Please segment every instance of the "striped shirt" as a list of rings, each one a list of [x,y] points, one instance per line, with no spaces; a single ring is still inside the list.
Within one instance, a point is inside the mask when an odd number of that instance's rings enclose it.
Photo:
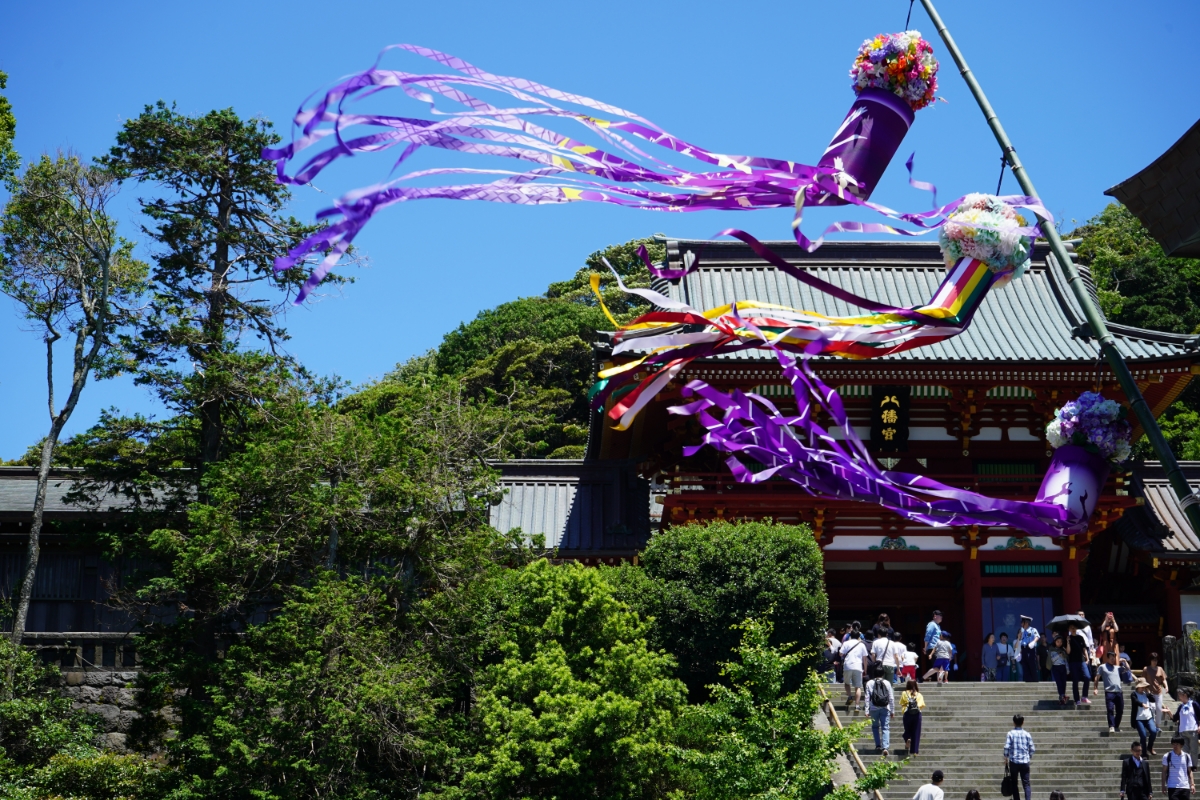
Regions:
[[[1030,763],[1031,757],[1035,750],[1035,746],[1031,735],[1023,729],[1016,728],[1008,732],[1004,749],[1004,756],[1013,763],[1024,764]]]

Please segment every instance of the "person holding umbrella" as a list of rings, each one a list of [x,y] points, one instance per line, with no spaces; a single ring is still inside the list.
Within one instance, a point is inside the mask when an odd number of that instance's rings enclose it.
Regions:
[[[1079,634],[1077,624],[1071,622],[1068,628],[1066,651],[1068,659],[1068,670],[1072,684],[1072,691],[1075,705],[1090,704],[1088,697],[1088,685],[1090,677],[1086,661],[1088,650],[1084,637]],[[1082,698],[1079,690],[1082,682]]]
[[[1063,634],[1056,632],[1053,636],[1053,644],[1049,649],[1049,655],[1052,677],[1056,685],[1059,696],[1060,705],[1065,705],[1069,702],[1066,697],[1066,683],[1068,675],[1068,655]]]

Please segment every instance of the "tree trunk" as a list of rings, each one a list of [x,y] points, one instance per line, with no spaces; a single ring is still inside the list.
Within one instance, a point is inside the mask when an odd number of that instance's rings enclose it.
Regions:
[[[35,585],[36,572],[40,555],[40,535],[43,524],[44,510],[49,474],[53,459],[53,454],[61,427],[56,421],[43,444],[37,479],[35,499],[27,546],[27,556],[18,605],[13,623],[12,642],[20,646],[26,627],[29,609]]]
[[[219,196],[216,213],[216,238],[207,303],[207,314],[203,322],[205,337],[204,347],[218,359],[223,355],[226,335],[226,293],[228,289],[228,274],[231,267],[230,246],[224,237],[230,226],[233,207],[233,178],[226,178],[219,181]],[[207,390],[200,408],[201,438],[201,460],[204,467],[220,460],[224,433],[223,406],[225,401],[219,396],[209,396]],[[207,384],[207,374],[204,379]]]

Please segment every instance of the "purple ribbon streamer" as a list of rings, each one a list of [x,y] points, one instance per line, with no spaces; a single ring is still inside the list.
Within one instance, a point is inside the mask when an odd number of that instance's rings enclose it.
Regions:
[[[917,181],[913,176],[913,164],[915,157],[915,150],[905,163],[909,175],[908,182],[911,186],[919,190],[928,191],[932,193],[932,204],[933,208],[937,208],[937,186],[929,182]]]
[[[693,455],[706,445],[730,455],[726,463],[739,483],[759,484],[773,477],[785,478],[813,496],[878,504],[909,520],[934,527],[982,525],[1013,527],[1033,535],[1062,536],[1071,521],[1065,508],[1049,503],[1004,500],[949,486],[922,475],[880,470],[851,426],[840,397],[813,372],[805,356],[800,361],[773,347],[796,397],[798,414],[785,417],[768,399],[738,390],[725,394],[701,380],[692,381],[683,390],[684,395],[698,399],[669,409],[670,413],[694,415],[706,430],[702,445],[684,449],[684,456]],[[841,442],[816,421],[818,409],[826,411],[841,434]],[[748,457],[767,468],[753,473],[739,457]],[[711,408],[723,412],[720,419],[709,412]]]

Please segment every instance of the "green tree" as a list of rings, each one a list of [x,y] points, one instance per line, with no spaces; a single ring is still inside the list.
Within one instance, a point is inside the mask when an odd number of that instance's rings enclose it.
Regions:
[[[1200,259],[1168,258],[1140,221],[1125,206],[1110,204],[1098,215],[1074,231],[1071,236],[1082,239],[1076,248],[1080,258],[1091,269],[1105,314],[1115,322],[1155,330],[1186,334],[1200,333]],[[1177,457],[1190,460],[1200,459],[1200,387],[1193,383],[1160,419],[1161,428]],[[1155,457],[1144,436],[1135,446],[1135,454],[1147,458]]]
[[[1114,203],[1107,206],[1096,216],[1069,235],[1082,240],[1075,249],[1081,260],[1090,268],[1098,290],[1104,312],[1114,322],[1144,328],[1180,333],[1200,333],[1200,259],[1168,258],[1141,222],[1126,207]]]
[[[463,374],[487,359],[504,346],[522,342],[537,342],[551,344],[564,340],[579,340],[590,345],[596,331],[610,327],[602,312],[597,307],[579,303],[559,301],[543,297],[531,297],[512,301],[479,313],[475,319],[446,334],[437,350],[436,369],[443,374],[452,375]]]
[[[316,229],[282,213],[290,196],[287,188],[276,182],[272,165],[261,158],[261,150],[280,141],[268,121],[260,119],[242,120],[231,108],[189,118],[160,101],[124,125],[112,150],[100,163],[115,174],[159,191],[138,201],[149,222],[142,231],[158,246],[150,279],[150,310],[135,335],[124,338],[129,357],[127,365],[139,382],[153,387],[169,408],[198,419],[197,466],[216,463],[227,451],[227,429],[238,412],[234,406],[248,404],[257,396],[264,359],[245,352],[248,342],[258,340],[272,352],[288,335],[278,319],[288,300],[308,276],[304,264],[277,274],[273,262]],[[325,282],[341,280],[331,274]]]
[[[12,109],[11,102],[4,96],[0,94],[0,182],[8,182],[16,175],[20,165],[20,159],[13,145],[15,139],[16,119]],[[0,90],[7,88],[7,74],[0,70]]]
[[[40,664],[36,653],[0,637],[0,662],[10,677],[11,689],[0,701],[0,771],[5,781],[18,783],[31,771],[46,765],[56,753],[89,753],[95,732],[85,715],[73,710],[72,701],[59,691],[60,676],[55,668]]]
[[[650,286],[650,275],[636,251],[646,245],[651,260],[660,261],[666,256],[662,243],[642,238],[592,253],[572,279],[551,284],[544,296],[519,299],[479,313],[475,319],[448,333],[429,361],[420,363],[444,375],[461,376],[471,396],[511,408],[515,413],[524,415],[529,425],[524,448],[513,452],[514,457],[581,458],[584,453],[591,415],[586,393],[596,379],[592,350],[597,331],[612,330],[612,324],[599,305],[589,283],[593,272],[602,275],[601,293],[609,310],[621,324],[650,309],[647,300],[621,292],[605,263],[606,259],[630,288]]]
[[[645,622],[615,597],[599,572],[576,564],[558,566],[540,560],[508,576],[500,595],[499,661],[480,670],[471,720],[476,737],[475,752],[465,759],[460,787],[444,791],[445,797],[522,798],[586,797],[619,800],[660,796],[671,785],[670,743],[677,713],[683,702],[683,686],[671,676],[672,659],[648,648]]]
[[[740,642],[736,626],[748,618],[761,618],[771,612],[777,644],[796,641],[803,652],[814,653],[820,649],[828,613],[822,555],[809,528],[768,522],[719,522],[674,526],[652,536],[640,557],[641,566],[626,565],[610,571],[619,597],[645,617],[653,618],[650,642],[675,656],[679,665],[678,675],[688,686],[693,703],[705,699],[709,686],[720,682],[722,666]],[[788,689],[798,686],[806,671],[797,666],[788,669]]]
[[[211,467],[203,482],[204,500],[190,505],[185,519],[166,520],[161,527],[114,531],[106,535],[108,549],[155,566],[130,580],[119,601],[142,620],[146,629],[139,648],[144,664],[160,675],[163,685],[146,696],[171,703],[170,688],[188,689],[179,701],[181,742],[207,735],[218,709],[213,687],[220,687],[219,655],[226,645],[329,566],[370,575],[380,569],[391,576],[389,600],[403,611],[425,594],[442,592],[463,580],[465,554],[478,552],[470,543],[486,525],[489,502],[496,497],[494,475],[486,463],[503,448],[509,422],[502,411],[463,399],[459,384],[448,379],[436,387],[392,386],[362,393],[339,409],[305,383],[284,387],[254,411],[253,430],[240,450]],[[162,622],[162,609],[173,612]]]
[[[648,288],[651,283],[650,273],[638,254],[639,248],[645,246],[650,263],[660,263],[666,260],[665,244],[655,239],[636,239],[592,253],[585,261],[585,265],[569,280],[551,284],[545,297],[590,306],[598,305],[590,285],[590,275],[597,272],[602,278],[601,294],[608,309],[621,324],[650,310],[650,305],[643,297],[623,293],[611,277],[610,264],[628,288]],[[609,325],[598,330],[608,330]]]
[[[806,661],[802,654],[788,646],[782,648],[771,645],[773,626],[769,620],[752,618],[734,627],[742,633],[735,659],[722,665],[723,683],[710,686],[711,698],[708,703],[689,706],[681,717],[679,756],[684,765],[686,795],[697,800],[802,800],[823,796],[831,780],[837,754],[846,752],[863,726],[824,732],[814,727],[814,715],[821,713],[821,681],[814,672],[795,691],[785,692],[785,676]],[[873,764],[855,784],[839,786],[831,795],[838,800],[853,800],[870,789],[881,788],[900,769],[898,763],[881,760]]]
[[[13,192],[0,221],[0,291],[14,300],[27,320],[33,322],[45,345],[49,430],[39,447],[37,483],[22,582],[12,633],[13,642],[22,642],[37,569],[47,484],[60,434],[71,417],[92,372],[108,356],[115,332],[131,321],[130,304],[140,291],[146,267],[131,257],[133,244],[121,238],[107,209],[118,188],[112,174],[83,164],[75,156],[61,155],[55,158],[45,156],[29,166],[22,178],[12,181]],[[65,400],[58,406],[55,388],[55,344],[66,335],[71,348],[71,382]]]
[[[250,627],[245,636],[231,645],[207,689],[212,699],[204,724],[167,743],[172,759],[187,778],[172,798],[244,797],[265,800],[322,797],[355,798],[415,797],[420,793],[422,769],[437,758],[439,743],[429,739],[447,705],[443,672],[413,645],[404,616],[388,596],[387,579],[319,573],[310,586],[293,586],[271,621]]]

